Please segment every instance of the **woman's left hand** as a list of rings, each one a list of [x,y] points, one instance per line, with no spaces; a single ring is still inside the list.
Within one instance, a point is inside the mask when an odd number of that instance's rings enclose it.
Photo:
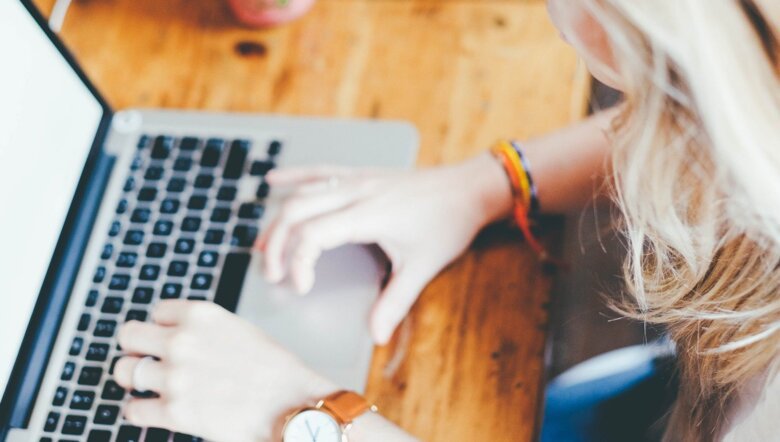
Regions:
[[[304,366],[298,359],[274,343],[253,325],[209,302],[161,301],[151,314],[154,323],[129,322],[119,330],[118,341],[127,356],[117,362],[114,373],[117,382],[126,389],[158,392],[159,398],[146,399],[134,398],[126,404],[125,417],[131,424],[147,427],[159,427],[178,432],[196,435],[212,440],[237,442],[267,440],[280,433],[284,416],[298,408],[335,391],[335,386]],[[159,360],[147,360],[138,366],[144,356],[153,356]]]

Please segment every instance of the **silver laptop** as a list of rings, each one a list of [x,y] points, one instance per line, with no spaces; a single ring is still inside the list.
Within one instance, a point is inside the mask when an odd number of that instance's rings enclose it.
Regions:
[[[404,123],[142,110],[112,111],[27,0],[0,0],[0,206],[3,210],[0,237],[0,441],[192,441],[198,438],[154,429],[135,428],[122,421],[121,404],[134,392],[125,392],[112,381],[111,366],[121,354],[114,341],[117,327],[131,319],[146,320],[151,307],[158,299],[177,298],[213,301],[251,320],[317,370],[349,389],[364,389],[372,350],[367,327],[368,310],[379,290],[385,266],[369,247],[349,246],[326,253],[317,265],[317,284],[310,295],[301,299],[283,286],[268,285],[261,276],[259,257],[250,246],[279,203],[280,194],[263,180],[266,173],[275,167],[323,163],[363,166],[410,167],[414,162],[417,140],[415,129]]]

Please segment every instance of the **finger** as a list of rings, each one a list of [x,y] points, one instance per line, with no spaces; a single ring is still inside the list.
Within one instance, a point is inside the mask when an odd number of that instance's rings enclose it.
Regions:
[[[161,325],[172,326],[178,325],[184,322],[189,315],[192,307],[203,301],[198,301],[178,300],[174,299],[172,300],[161,300],[156,304],[151,313],[152,320],[156,323]]]
[[[171,329],[154,324],[132,321],[123,325],[118,332],[118,343],[124,351],[131,354],[144,355],[148,355],[163,359],[167,358],[167,351],[168,343],[172,331]]]
[[[357,201],[362,196],[362,189],[353,189],[345,189],[324,194],[294,198],[287,201],[284,205],[278,217],[273,221],[260,240],[260,245],[264,253],[265,273],[268,280],[272,282],[279,282],[285,277],[285,267],[284,254],[288,241],[289,234],[292,227],[298,225],[307,220],[328,212],[337,211]]]
[[[161,363],[155,360],[136,357],[126,356],[118,360],[114,368],[114,376],[117,383],[124,388],[128,390],[162,392],[165,385],[165,371]]]
[[[168,412],[165,401],[159,398],[153,399],[132,399],[125,404],[124,409],[124,413],[125,419],[136,426],[145,427],[151,427],[172,429],[173,423]]]
[[[423,273],[414,272],[414,267],[410,265],[409,270],[403,269],[394,274],[372,309],[370,323],[371,334],[376,344],[383,345],[388,343],[397,327],[408,313],[421,292],[432,277]]]
[[[298,293],[304,294],[310,291],[314,283],[316,262],[323,252],[345,244],[362,242],[368,238],[370,229],[373,229],[376,223],[367,217],[362,210],[352,208],[325,215],[308,221],[303,225],[296,227],[294,245],[290,252],[290,276],[294,287]]]
[[[299,185],[311,182],[328,179],[332,177],[341,177],[350,173],[351,169],[346,167],[329,165],[324,165],[320,166],[314,166],[292,167],[278,169],[274,169],[268,172],[266,179],[270,185],[281,186]]]

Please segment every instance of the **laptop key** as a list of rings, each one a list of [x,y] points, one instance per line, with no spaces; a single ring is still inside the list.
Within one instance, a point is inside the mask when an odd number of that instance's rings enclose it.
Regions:
[[[250,142],[247,140],[234,140],[231,145],[224,169],[223,177],[226,179],[236,179],[240,178],[244,171],[244,168],[250,146]]]
[[[121,223],[118,221],[113,221],[110,227],[109,233],[108,233],[110,237],[115,237],[120,233],[121,227]]]
[[[170,179],[166,188],[167,192],[176,193],[182,192],[185,188],[187,183],[186,179],[179,177],[175,177]]]
[[[93,278],[93,282],[97,284],[101,283],[104,281],[106,274],[106,268],[102,266],[99,266],[96,270],[95,274]]]
[[[210,218],[211,221],[215,223],[224,223],[230,220],[231,213],[231,209],[224,207],[220,207],[214,209]]]
[[[270,192],[270,187],[268,183],[264,181],[260,183],[256,192],[256,196],[258,199],[262,199],[267,198]]]
[[[191,170],[193,163],[192,159],[187,157],[180,157],[175,160],[173,167],[174,170],[180,172],[186,172]]]
[[[95,393],[91,391],[78,390],[75,391],[71,400],[70,408],[76,410],[90,410],[93,406],[95,397]]]
[[[107,360],[109,349],[109,345],[102,343],[91,343],[87,350],[86,356],[86,360],[94,362],[103,362]]]
[[[83,338],[79,337],[75,337],[72,342],[69,351],[69,355],[72,356],[78,356],[80,355],[84,345],[84,341]]]
[[[119,401],[123,399],[125,395],[126,391],[113,380],[107,380],[102,391],[101,398],[105,400]]]
[[[87,313],[83,313],[81,316],[77,326],[77,330],[83,332],[88,330],[91,320],[91,316]]]
[[[143,243],[144,237],[144,232],[140,230],[129,230],[126,234],[124,240],[124,245],[139,245]]]
[[[207,206],[208,200],[206,196],[200,195],[195,195],[190,197],[188,204],[188,209],[193,210],[202,210]]]
[[[85,302],[85,306],[87,307],[91,307],[95,306],[99,295],[98,291],[93,289],[88,292],[87,298]]]
[[[220,139],[209,139],[206,146],[203,150],[200,165],[203,167],[216,167],[219,163],[222,154],[222,150],[224,145],[224,141]]]
[[[66,435],[81,435],[84,433],[87,419],[85,416],[69,415],[65,419],[61,432]]]
[[[155,235],[162,236],[166,236],[170,235],[173,229],[173,223],[170,221],[161,221],[156,222],[155,224],[153,232]]]
[[[152,210],[148,209],[139,208],[134,210],[131,216],[131,222],[135,223],[144,224],[148,222],[150,218]]]
[[[116,442],[141,442],[141,428],[127,425],[124,425],[120,427],[117,437]]]
[[[72,380],[75,372],[75,363],[71,362],[66,362],[63,369],[60,379],[64,381],[68,381]]]
[[[209,274],[202,273],[198,273],[193,276],[191,285],[191,289],[196,290],[207,290],[210,288],[213,277]],[[223,273],[224,275],[224,268]]]
[[[106,425],[111,425],[115,424],[119,414],[119,407],[114,405],[105,405],[103,404],[98,406],[95,414],[94,421],[95,424]]]
[[[57,428],[58,422],[59,424],[60,414],[55,412],[50,412],[47,416],[47,418],[44,424],[44,432],[54,432]]]
[[[131,171],[136,171],[142,168],[144,164],[144,160],[142,156],[140,155],[136,155],[133,159],[130,168]]]
[[[145,442],[168,442],[170,435],[170,431],[158,428],[148,428],[146,434]]]
[[[238,216],[242,219],[257,220],[261,218],[264,213],[264,206],[258,204],[250,203],[243,203],[239,208]]]
[[[125,321],[126,322],[134,321],[145,322],[147,318],[147,311],[142,310],[133,309],[135,310],[129,310],[126,316]]]
[[[128,177],[123,187],[123,191],[125,192],[129,192],[135,189],[136,185],[136,181],[134,177]]]
[[[64,387],[58,387],[55,392],[55,394],[52,403],[53,406],[60,406],[64,405],[66,398],[68,394],[68,389]]]
[[[192,151],[197,149],[199,143],[199,139],[194,137],[184,137],[181,141],[180,145],[180,149],[184,151]]]
[[[155,200],[157,196],[157,189],[152,187],[145,187],[140,190],[138,194],[137,199],[142,202],[150,202]]]
[[[138,149],[142,149],[146,147],[150,140],[150,137],[147,135],[142,135],[139,139],[137,146]]]
[[[262,160],[258,161],[254,161],[250,168],[250,176],[264,176],[271,170],[275,167],[275,162],[266,160],[265,161]]]
[[[163,285],[162,290],[160,296],[161,299],[175,299],[180,297],[183,288],[181,284],[175,283],[167,283]]]
[[[87,442],[111,442],[112,433],[107,430],[100,430],[94,429],[91,430],[87,439]]]
[[[105,298],[100,312],[107,314],[118,314],[122,309],[124,303],[124,299],[120,297],[110,296]]]
[[[176,243],[174,248],[174,252],[178,254],[191,254],[194,249],[195,245],[195,241],[191,239],[179,239]]]
[[[180,203],[177,199],[167,198],[160,203],[160,209],[159,209],[162,214],[175,214],[179,209]]]
[[[131,268],[135,266],[138,257],[137,253],[129,252],[123,252],[119,254],[117,259],[116,266],[122,268]]]
[[[211,188],[214,182],[214,177],[210,175],[205,174],[201,174],[196,177],[194,183],[194,187],[200,189],[206,189]]]
[[[236,311],[245,276],[252,256],[248,253],[229,253],[226,257],[223,265],[219,283],[217,287],[214,299],[215,303],[232,312]]]
[[[96,337],[110,338],[113,337],[117,326],[117,322],[113,320],[104,320],[102,319],[97,321],[93,334]]]
[[[188,263],[185,261],[172,261],[168,268],[167,275],[175,277],[182,277],[186,275],[188,270]]]
[[[217,252],[209,251],[205,251],[200,253],[198,260],[198,265],[202,267],[215,267],[217,263],[219,256]]]
[[[217,195],[217,199],[220,201],[232,201],[236,199],[237,193],[237,188],[233,186],[223,186],[218,190]]]
[[[113,253],[113,245],[111,244],[105,244],[102,252],[101,253],[101,259],[106,260],[110,259]]]
[[[283,146],[281,141],[276,140],[274,140],[270,142],[268,150],[269,155],[274,156],[278,155],[281,151]]]
[[[159,166],[152,166],[154,167],[149,167],[146,171],[143,178],[147,181],[156,181],[160,180],[163,176],[165,172],[163,168]],[[149,183],[153,185],[153,183]]]
[[[242,247],[251,247],[254,243],[256,239],[259,232],[258,228],[254,226],[239,225],[234,228],[233,235],[231,240],[231,244],[235,246]]]
[[[155,139],[151,157],[154,159],[167,159],[169,156],[173,148],[173,138],[168,136],[159,136]]]
[[[159,278],[160,272],[160,266],[158,265],[147,264],[147,265],[142,266],[139,276],[139,279],[145,281],[155,281]]]
[[[125,213],[127,211],[129,203],[126,199],[122,199],[118,204],[116,210],[116,214],[120,215]]]
[[[167,246],[165,243],[153,242],[155,243],[150,243],[147,249],[146,256],[152,258],[162,258],[165,254],[167,250]]]
[[[125,274],[116,274],[112,276],[112,277],[109,283],[109,289],[112,290],[121,291],[125,290],[129,287],[130,281],[130,276]]]
[[[78,379],[78,384],[82,385],[91,386],[97,386],[100,382],[104,370],[100,367],[96,367],[86,366],[81,368],[82,369]]]
[[[221,244],[224,240],[225,234],[225,230],[215,229],[208,229],[204,237],[204,243],[212,245],[216,245]]]
[[[132,302],[138,304],[147,304],[151,303],[153,296],[153,288],[149,287],[139,287],[135,289],[132,299]]]
[[[181,225],[181,230],[185,232],[196,232],[200,229],[201,223],[201,218],[189,216],[184,218]]]

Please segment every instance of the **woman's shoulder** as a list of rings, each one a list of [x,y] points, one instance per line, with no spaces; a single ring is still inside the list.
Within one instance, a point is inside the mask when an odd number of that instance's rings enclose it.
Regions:
[[[775,372],[770,377],[764,376],[746,385],[740,392],[733,408],[730,418],[724,428],[722,441],[727,442],[732,442],[754,440],[759,441],[780,441],[780,436],[778,432],[780,415],[780,372]]]

